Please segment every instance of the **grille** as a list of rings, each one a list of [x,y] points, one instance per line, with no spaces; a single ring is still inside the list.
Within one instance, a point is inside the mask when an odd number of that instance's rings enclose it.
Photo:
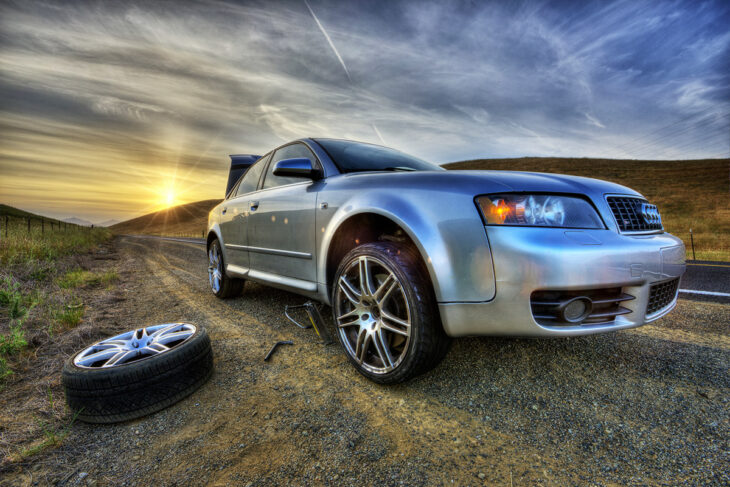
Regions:
[[[635,232],[658,231],[663,229],[661,219],[655,205],[651,205],[641,198],[627,197],[608,197],[607,200],[610,207],[621,232]]]
[[[651,315],[670,305],[677,295],[679,283],[679,278],[676,279],[652,285],[650,289],[649,301],[646,314]]]
[[[549,326],[612,325],[617,316],[631,313],[631,310],[620,305],[623,302],[635,299],[635,297],[623,292],[622,287],[577,291],[534,291],[531,296],[531,305],[533,316],[540,325]],[[579,297],[583,297],[591,300],[591,311],[581,322],[569,322],[563,319],[562,309],[572,300]]]

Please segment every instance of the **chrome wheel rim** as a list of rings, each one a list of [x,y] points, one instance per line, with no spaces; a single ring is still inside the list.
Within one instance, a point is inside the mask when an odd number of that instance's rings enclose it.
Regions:
[[[412,331],[409,301],[402,285],[390,268],[383,262],[376,258],[368,256],[361,256],[348,263],[345,271],[339,278],[335,291],[335,315],[340,339],[347,353],[364,369],[375,374],[385,374],[397,368],[404,359],[411,341]]]
[[[73,361],[77,367],[94,369],[120,366],[130,364],[145,358],[158,355],[179,346],[193,336],[197,330],[193,324],[179,323],[166,323],[133,330],[99,342],[89,347],[77,354]]]
[[[220,290],[222,278],[222,262],[219,245],[215,241],[210,247],[208,252],[209,262],[208,272],[209,274],[209,282],[214,293],[218,293]]]

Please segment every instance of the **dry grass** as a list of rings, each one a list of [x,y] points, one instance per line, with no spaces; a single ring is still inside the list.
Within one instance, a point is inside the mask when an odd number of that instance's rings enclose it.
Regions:
[[[446,165],[446,169],[481,169],[527,171],[566,174],[597,178],[622,184],[638,191],[659,207],[667,231],[683,239],[688,250],[688,258],[691,258],[689,229],[693,231],[697,259],[730,261],[730,159],[693,160],[683,161],[649,161],[565,158],[521,158],[517,159],[496,159],[467,161]]]
[[[112,233],[104,228],[93,228],[67,225],[64,230],[58,230],[58,226],[51,230],[50,221],[46,222],[45,227],[42,232],[39,221],[31,221],[31,230],[29,231],[25,220],[10,217],[8,226],[6,229],[4,215],[0,213],[2,224],[0,243],[0,263],[7,266],[22,264],[32,265],[42,262],[51,262],[63,256],[88,251],[111,237]]]
[[[178,206],[152,213],[108,227],[116,234],[174,235],[181,236],[192,236],[200,238],[205,232],[207,228],[208,212],[222,200],[216,199],[196,202]]]

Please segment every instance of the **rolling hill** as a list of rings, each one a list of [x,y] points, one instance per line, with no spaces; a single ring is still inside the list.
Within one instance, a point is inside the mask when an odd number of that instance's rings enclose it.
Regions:
[[[54,224],[61,223],[66,223],[73,224],[73,222],[69,222],[65,220],[60,220],[53,218],[33,213],[10,206],[4,204],[0,204],[0,216],[6,216],[13,218],[21,218],[25,219],[30,218],[35,221],[40,221],[41,219],[48,223],[53,222]]]
[[[206,229],[208,212],[222,200],[214,199],[196,202],[173,207],[145,215],[113,225],[109,228],[116,234],[177,235],[201,236]]]
[[[448,170],[477,169],[526,171],[568,174],[603,179],[628,186],[640,192],[659,207],[666,229],[684,240],[688,250],[690,246],[689,229],[692,228],[698,259],[715,260],[730,260],[730,159],[691,160],[685,161],[646,161],[578,158],[519,158],[515,159],[487,159],[458,162],[444,165]],[[126,221],[110,227],[115,233],[165,235],[185,234],[190,235],[202,235],[207,223],[207,213],[221,200],[207,200],[175,207]]]

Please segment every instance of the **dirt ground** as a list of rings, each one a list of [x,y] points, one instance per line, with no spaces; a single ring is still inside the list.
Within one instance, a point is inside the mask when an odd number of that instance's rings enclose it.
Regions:
[[[298,329],[284,318],[283,305],[303,303],[303,297],[248,283],[242,297],[221,302],[208,291],[205,253],[200,245],[126,237],[114,241],[110,260],[101,260],[99,266],[114,266],[120,277],[114,288],[88,303],[83,325],[71,332],[83,343],[142,325],[185,320],[207,327],[213,343],[216,370],[211,380],[189,398],[157,414],[127,423],[104,426],[75,423],[61,445],[20,461],[6,461],[0,468],[0,485],[230,485],[253,486],[294,485],[505,485],[729,485],[730,474],[730,305],[681,301],[673,314],[639,329],[588,337],[543,340],[478,338],[456,340],[443,363],[433,371],[401,386],[381,386],[364,379],[348,363],[338,344],[323,346],[311,330]],[[61,359],[75,350],[65,348],[57,360],[57,369],[44,377],[59,391]],[[294,345],[280,348],[268,363],[262,359],[276,340],[294,340]],[[16,391],[12,407],[21,407],[25,396]],[[4,425],[3,434],[17,433],[19,427]]]

